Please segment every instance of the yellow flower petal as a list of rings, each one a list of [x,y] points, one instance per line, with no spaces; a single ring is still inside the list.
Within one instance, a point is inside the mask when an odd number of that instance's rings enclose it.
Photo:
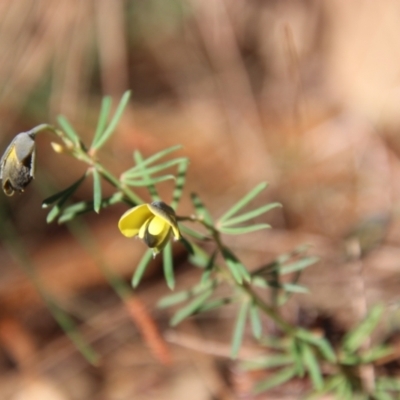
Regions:
[[[147,245],[151,248],[156,248],[157,250],[161,250],[163,246],[161,245],[166,242],[166,238],[169,238],[169,236],[171,229],[170,225],[160,218],[155,217],[149,222],[143,239]]]
[[[154,217],[153,216],[148,219],[147,220],[140,228],[138,233],[138,237],[141,239],[144,239],[146,233],[149,225],[151,221]]]
[[[165,228],[166,226],[169,230],[170,226],[164,219],[163,219],[158,216],[154,216],[150,222],[148,226],[148,232],[152,235],[159,235]]]
[[[147,204],[142,204],[131,209],[125,212],[121,217],[118,224],[118,227],[123,235],[127,237],[132,237],[138,234],[140,229],[145,223],[148,219],[152,217],[153,215]]]
[[[148,206],[152,213],[158,217],[164,220],[172,229],[175,239],[180,239],[181,235],[178,226],[174,210],[169,206],[163,202],[158,201],[150,204]]]

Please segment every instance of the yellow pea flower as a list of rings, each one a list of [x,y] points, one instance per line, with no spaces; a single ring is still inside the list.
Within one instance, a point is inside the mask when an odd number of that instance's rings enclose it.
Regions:
[[[34,177],[35,165],[35,132],[30,131],[18,134],[9,145],[2,157],[0,161],[0,179],[2,179],[2,187],[5,194],[11,197],[16,190],[22,192]]]
[[[164,248],[168,241],[172,232],[175,240],[181,239],[181,235],[178,227],[174,210],[162,201],[156,201],[150,204],[144,204],[134,207],[123,214],[119,221],[118,226],[122,234],[127,237],[132,237],[137,236],[144,241],[149,248],[153,249],[153,254],[156,255]]]

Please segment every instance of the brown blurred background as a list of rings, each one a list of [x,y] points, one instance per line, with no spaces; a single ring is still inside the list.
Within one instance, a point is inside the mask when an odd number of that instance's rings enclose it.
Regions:
[[[132,90],[131,102],[112,140],[99,157],[117,175],[132,165],[132,150],[139,149],[146,155],[173,144],[183,144],[180,154],[191,158],[187,189],[198,191],[216,217],[261,180],[271,184],[258,202],[280,201],[284,207],[260,218],[274,226],[274,230],[226,239],[251,269],[301,244],[311,244],[311,253],[321,256],[321,261],[306,272],[301,281],[310,287],[311,293],[294,299],[286,314],[295,321],[329,314],[338,326],[351,326],[359,319],[363,307],[380,301],[387,305],[387,316],[379,331],[383,336],[398,328],[399,259],[398,204],[400,193],[400,2],[392,0],[372,2],[257,0],[58,0],[4,0],[0,2],[0,137],[3,150],[15,134],[44,122],[56,124],[56,115],[64,114],[88,142],[94,133],[102,95],[111,95],[116,103],[126,89]],[[137,294],[167,339],[173,364],[164,367],[147,347],[129,313],[101,274],[98,263],[66,227],[45,223],[47,211],[40,208],[43,198],[77,180],[84,167],[74,160],[51,151],[51,136],[44,134],[37,139],[37,178],[24,194],[1,198],[3,237],[15,233],[10,245],[0,245],[0,399],[111,399],[250,399],[249,389],[254,380],[229,359],[229,343],[235,310],[231,308],[185,323],[174,332],[168,331],[168,312],[156,310],[155,302],[167,292],[157,258]],[[82,218],[104,262],[128,281],[145,247],[121,236],[115,223],[126,208],[121,205]],[[82,333],[102,357],[98,367],[90,366],[66,337],[45,306],[32,279],[21,268],[18,247],[22,246],[43,286],[77,322]],[[178,289],[196,282],[199,273],[178,258],[177,265]],[[76,194],[74,200],[91,199],[92,184],[88,181]],[[299,398],[302,387],[273,396],[263,395],[258,398]],[[243,347],[243,356],[258,352],[249,338]],[[359,262],[363,262],[365,290],[359,290]],[[356,256],[362,260],[354,262],[351,242],[355,237],[359,244]],[[179,211],[188,214],[191,209],[186,196]],[[167,184],[161,190],[167,202],[172,188]]]

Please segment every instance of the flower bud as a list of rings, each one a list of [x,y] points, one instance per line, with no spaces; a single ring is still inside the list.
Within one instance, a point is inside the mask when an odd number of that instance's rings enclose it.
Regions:
[[[33,132],[24,132],[17,135],[10,144],[3,155],[0,161],[0,177],[2,180],[2,187],[5,194],[11,196],[17,191],[23,192],[26,187],[34,177],[35,167],[35,137]]]

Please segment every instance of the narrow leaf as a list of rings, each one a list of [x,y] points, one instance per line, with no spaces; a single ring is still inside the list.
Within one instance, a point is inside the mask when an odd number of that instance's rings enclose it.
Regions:
[[[232,252],[229,248],[225,247],[222,250],[222,255],[232,275],[238,284],[242,284],[244,280],[248,282],[252,281],[249,273],[245,267],[240,261]]]
[[[280,338],[272,336],[265,336],[260,339],[260,344],[268,348],[275,350],[279,350],[286,351],[288,344],[286,338]]]
[[[243,227],[237,227],[233,228],[229,227],[223,227],[223,226],[219,228],[220,232],[233,235],[242,234],[248,233],[264,229],[272,228],[269,224],[254,224],[256,225],[252,225]]]
[[[92,170],[93,178],[93,207],[95,212],[98,213],[100,212],[102,197],[101,178],[99,172],[95,169]]]
[[[179,303],[190,299],[197,296],[202,293],[211,288],[215,285],[213,281],[208,282],[203,284],[199,284],[195,286],[191,289],[172,294],[164,297],[157,303],[157,307],[161,308],[165,308],[170,307]]]
[[[199,196],[195,193],[191,193],[191,199],[194,207],[198,216],[203,219],[205,223],[211,226],[213,225],[213,221],[211,216],[209,212],[205,206],[204,205]]]
[[[302,259],[284,266],[280,267],[279,268],[279,273],[282,275],[287,274],[301,270],[303,270],[319,261],[319,257],[309,257]]]
[[[192,243],[183,236],[180,237],[179,241],[185,248],[189,254],[194,255],[194,251]]]
[[[147,249],[143,256],[142,257],[134,273],[132,280],[132,285],[134,288],[138,286],[147,266],[152,258],[153,253],[152,249]]]
[[[94,201],[81,201],[66,207],[62,211],[60,216],[58,219],[58,223],[64,223],[69,221],[73,219],[78,215],[88,212],[92,211],[94,208]],[[124,196],[122,192],[118,192],[107,198],[102,199],[100,208],[104,208],[122,201]]]
[[[71,185],[65,189],[43,200],[42,204],[42,208],[46,208],[50,205],[66,195],[71,193],[72,194],[83,181],[87,175],[83,175],[81,178],[76,181]]]
[[[217,254],[217,251],[215,250],[212,255],[209,259],[201,278],[201,282],[204,283],[209,282],[210,280],[211,274],[214,268],[215,259]]]
[[[305,365],[308,371],[314,387],[317,390],[322,390],[324,383],[321,371],[319,365],[318,361],[313,351],[309,345],[304,344],[302,347],[302,354]]]
[[[235,204],[225,213],[220,217],[219,222],[221,224],[235,214],[244,207],[252,200],[263,190],[267,187],[267,183],[261,183],[258,185],[240,200]]]
[[[180,225],[180,227],[181,231],[193,237],[194,239],[203,240],[207,239],[207,236],[202,233],[196,231],[184,225]]]
[[[377,381],[376,388],[377,386],[377,390],[381,391],[385,390],[390,391],[400,392],[400,379],[398,378],[384,377],[379,377]]]
[[[172,197],[171,207],[175,210],[176,210],[182,195],[184,186],[186,181],[186,175],[189,163],[187,160],[181,162],[178,167],[176,181],[175,186]]]
[[[63,131],[66,135],[75,145],[79,145],[80,141],[78,134],[75,131],[71,125],[68,121],[65,116],[60,115],[57,119]]]
[[[216,299],[209,302],[206,302],[198,308],[198,313],[206,312],[214,309],[219,308],[232,302],[231,298],[223,298],[221,299]]]
[[[382,305],[375,305],[371,310],[363,321],[355,328],[346,335],[343,340],[343,346],[347,351],[351,353],[359,349],[364,342],[370,335],[377,326],[382,314],[383,310]]]
[[[141,163],[141,167],[144,167],[153,163],[164,157],[172,152],[173,152],[182,148],[182,146],[180,145],[176,145],[169,148],[162,150],[161,151],[154,154],[146,159]],[[136,166],[130,170],[129,171],[139,170],[139,166]]]
[[[46,218],[46,222],[49,223],[53,222],[54,220],[60,213],[64,204],[75,191],[84,179],[85,177],[84,175],[82,178],[77,181],[66,190],[64,191],[62,196],[59,199],[57,203],[56,203],[48,214]]]
[[[284,354],[274,354],[265,356],[255,359],[243,362],[241,365],[245,370],[260,370],[279,367],[291,364],[293,363],[293,359],[290,355]]]
[[[147,172],[144,168],[142,168],[143,172],[143,180],[147,181],[146,185],[149,192],[153,201],[157,201],[161,199],[154,184],[152,183],[148,173]],[[137,149],[134,153],[134,157],[136,161],[139,166],[142,166],[143,160],[143,158],[141,154]]]
[[[122,97],[120,102],[116,110],[114,115],[107,128],[103,131],[101,136],[100,136],[96,142],[92,147],[94,149],[98,149],[104,145],[105,143],[110,137],[114,131],[129,100],[130,96],[130,91],[126,91]]]
[[[106,126],[110,111],[112,102],[112,98],[109,96],[105,96],[102,100],[101,108],[99,116],[99,118],[96,130],[91,147],[96,149],[96,145],[99,140],[104,132]]]
[[[122,182],[128,186],[137,187],[142,187],[152,185],[169,180],[174,180],[176,176],[169,174],[171,175],[160,176],[162,177],[149,178],[141,180],[136,180],[126,179]]]
[[[99,361],[99,356],[91,346],[87,342],[78,330],[75,325],[71,317],[53,302],[51,300],[48,305],[54,318],[66,334],[89,363],[93,365],[97,365]]]
[[[389,347],[385,345],[380,345],[372,348],[367,351],[360,357],[362,362],[365,363],[369,363],[374,362],[393,353],[394,352],[393,348]]]
[[[256,217],[265,213],[273,209],[278,207],[282,207],[283,206],[279,203],[271,203],[266,205],[246,213],[236,217],[227,220],[225,219],[222,224],[223,227],[225,227],[237,224],[242,223]]]
[[[138,165],[124,173],[122,178],[125,182],[125,180],[133,179],[142,177],[144,175],[151,175],[172,167],[176,165],[180,165],[183,163],[187,163],[188,161],[186,157],[182,157],[170,160],[160,164],[154,166],[146,169],[144,162],[145,162],[140,154],[140,152],[136,150],[134,154],[134,157]]]
[[[163,250],[163,264],[164,274],[166,281],[167,285],[169,289],[173,290],[175,286],[175,282],[173,265],[172,246],[171,242],[169,241]]]
[[[328,361],[332,362],[336,362],[336,356],[329,342],[325,338],[316,336],[312,333],[304,329],[298,329],[296,333],[296,337],[307,342],[316,346],[321,353],[325,358]]]
[[[277,372],[274,376],[263,382],[258,383],[255,387],[255,393],[257,394],[271,389],[277,386],[281,385],[290,380],[297,375],[297,371],[295,366],[291,366]]]
[[[290,283],[284,283],[280,286],[287,292],[296,293],[309,293],[309,289],[306,287],[301,285]]]
[[[157,303],[157,307],[160,308],[167,308],[185,301],[189,299],[191,295],[191,293],[188,289],[188,291],[184,291],[176,293],[172,295],[164,297]]]
[[[253,335],[256,339],[260,339],[262,335],[262,325],[260,317],[258,308],[256,304],[252,303],[250,307],[250,312],[249,312],[252,331]]]
[[[207,290],[207,291],[203,293],[196,298],[186,306],[182,308],[176,313],[175,313],[170,322],[170,326],[175,326],[188,317],[196,313],[197,311],[208,298],[212,295],[213,291],[211,290]]]
[[[236,321],[234,330],[233,335],[231,349],[231,356],[234,360],[237,357],[243,338],[246,321],[249,308],[249,301],[244,301],[240,306]]]
[[[392,400],[395,398],[392,395],[386,392],[376,391],[373,396],[373,399],[376,400]]]
[[[192,244],[193,249],[195,254],[191,254],[189,258],[189,262],[198,267],[202,268],[206,268],[209,264],[210,257],[209,254],[196,244]]]

